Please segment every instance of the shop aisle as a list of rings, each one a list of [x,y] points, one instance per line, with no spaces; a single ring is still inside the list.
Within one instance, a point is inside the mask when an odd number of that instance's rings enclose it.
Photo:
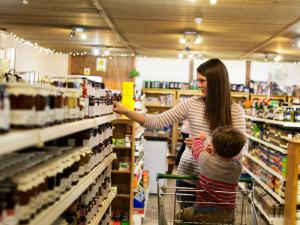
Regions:
[[[157,195],[150,195],[149,198],[148,207],[146,213],[145,219],[144,220],[143,225],[153,225],[158,224],[158,212],[157,199]],[[258,216],[259,224],[262,225],[267,225],[269,224],[267,220],[261,215],[260,215],[258,211]],[[171,209],[173,204],[173,198],[172,200],[170,196],[167,197],[170,198],[166,200],[168,201],[164,201],[167,209]],[[168,180],[167,185],[169,187],[174,187],[175,185],[175,180]],[[249,223],[250,216],[250,212],[249,210],[248,217],[248,225]],[[173,170],[172,174],[176,174],[176,171]],[[167,214],[167,220],[170,218]]]

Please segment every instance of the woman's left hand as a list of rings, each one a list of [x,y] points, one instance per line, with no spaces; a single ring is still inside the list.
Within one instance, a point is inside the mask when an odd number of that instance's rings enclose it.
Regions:
[[[193,142],[195,138],[185,138],[185,141],[184,142],[189,149],[193,148],[192,147]]]

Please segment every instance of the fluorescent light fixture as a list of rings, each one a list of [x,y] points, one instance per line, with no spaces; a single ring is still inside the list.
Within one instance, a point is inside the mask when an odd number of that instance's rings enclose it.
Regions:
[[[211,4],[215,4],[217,1],[218,0],[210,0]]]
[[[84,28],[80,27],[74,27],[73,29],[76,31],[80,32],[84,32]]]
[[[274,62],[275,61],[277,62],[281,60],[281,56],[277,56],[274,58]]]
[[[96,48],[94,49],[93,50],[93,55],[97,56],[98,54],[99,56],[100,50]]]
[[[81,38],[84,39],[88,38],[87,37],[87,34],[83,33],[82,35],[81,33]]]
[[[177,56],[180,58],[184,57],[183,56],[183,53],[181,53]]]

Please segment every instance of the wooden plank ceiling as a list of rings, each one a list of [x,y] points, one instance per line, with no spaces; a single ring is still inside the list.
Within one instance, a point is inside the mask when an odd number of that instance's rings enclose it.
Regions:
[[[241,55],[243,60],[263,60],[265,53],[277,53],[281,55],[284,61],[300,61],[300,49],[292,45],[300,34],[300,23],[297,23],[278,37],[271,40],[263,47],[248,55],[243,55],[259,46],[264,42],[288,27],[292,23],[300,19],[300,0],[219,0],[215,5],[211,5],[209,0],[98,0],[98,2],[117,31],[138,56],[176,58],[182,49],[185,57],[189,54],[185,51],[185,44],[181,44],[179,41],[184,31],[196,31],[203,40],[200,44],[191,44],[190,51],[195,55],[201,54],[207,57],[218,57],[224,59],[238,59]],[[86,52],[91,55],[93,48],[100,46],[102,51],[107,47],[111,48],[115,45],[117,54],[131,55],[131,50],[127,48],[125,44],[117,40],[116,36],[101,15],[91,0],[29,0],[27,5],[23,4],[21,0],[0,0],[0,28],[6,28],[8,32],[12,32],[23,38],[33,42],[37,42],[41,46],[66,53],[71,52]],[[74,38],[68,37],[73,27],[84,27],[88,36],[87,40],[81,40],[79,31]],[[201,24],[196,24],[194,19],[198,17],[204,18]],[[110,55],[114,51],[110,50]]]

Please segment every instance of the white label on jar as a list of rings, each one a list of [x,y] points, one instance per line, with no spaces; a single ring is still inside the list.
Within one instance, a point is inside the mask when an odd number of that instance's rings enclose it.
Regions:
[[[42,204],[43,206],[48,205],[48,193],[46,192],[41,192],[42,194],[42,199],[41,197]]]
[[[79,107],[76,107],[75,110],[75,114],[76,114],[74,118],[76,119],[79,118],[79,114],[80,110]]]
[[[64,120],[66,120],[70,117],[68,117],[69,113],[68,106],[64,106],[63,112],[63,116]]]
[[[25,206],[20,206],[19,209],[19,220],[26,220],[30,219],[30,210],[29,205],[23,205]]]
[[[58,121],[62,121],[64,118],[64,109],[62,108],[56,108],[55,111],[55,120]]]
[[[286,120],[289,121],[290,121],[290,118],[291,114],[290,113],[286,113]]]
[[[88,98],[84,98],[84,102],[85,104],[84,108],[83,112],[84,110],[84,115],[87,116],[89,115],[88,112],[89,107],[88,109],[89,105],[89,99]]]
[[[20,223],[18,223],[18,219],[17,210],[15,209],[11,210],[3,210],[2,214],[3,218],[3,224],[6,225],[16,225]]]
[[[298,121],[299,123],[300,119],[300,114],[296,114],[295,117],[295,121]]]
[[[84,171],[85,173],[89,173],[90,169],[89,171],[89,164],[85,164],[84,167]]]
[[[87,205],[89,201],[89,195],[87,194],[82,194],[81,197],[81,202],[83,205]]]
[[[80,174],[78,175],[84,175],[84,166],[80,166],[79,169],[78,173]]]
[[[59,198],[59,197],[61,193],[61,187],[59,186],[55,186],[55,190],[54,188],[55,194],[55,199]]]
[[[35,114],[35,125],[40,126],[46,125],[45,124],[47,119],[46,118],[46,112],[44,111],[36,111]]]
[[[4,109],[0,110],[0,128],[8,129],[9,128],[10,116],[10,102],[8,98],[6,96],[3,101],[3,108]]]
[[[67,188],[70,189],[72,185],[72,173],[71,175],[70,173],[69,178],[67,185]]]
[[[83,142],[83,147],[86,147],[90,148],[90,140],[86,139],[84,139]]]
[[[48,190],[48,203],[53,203],[55,200],[55,190]]]
[[[71,147],[75,147],[75,139],[68,139],[68,146]]]
[[[31,214],[35,214],[36,212],[36,201],[35,197],[30,197],[29,208],[30,206],[30,212]]]
[[[99,141],[100,137],[99,139],[100,134],[98,132],[96,135],[95,141],[95,145],[99,145],[100,142]]]
[[[66,190],[68,183],[69,178],[62,178],[61,181],[61,192],[64,192]]]
[[[89,117],[94,117],[95,116],[94,111],[94,107],[96,106],[89,106],[88,109],[88,113]]]
[[[84,117],[84,110],[83,112],[84,109],[80,110],[79,113],[78,118],[83,119]]]
[[[72,182],[77,182],[79,179],[79,173],[77,172],[72,172]]]
[[[69,111],[69,119],[77,119],[78,117],[78,115],[77,108],[70,108]]]
[[[36,201],[36,205],[37,209],[41,209],[42,207],[42,193],[41,191],[37,197]]]
[[[34,125],[35,123],[35,107],[31,110],[10,110],[10,123],[13,125]]]
[[[51,109],[49,110],[50,122],[54,122],[55,120],[55,109]]]

